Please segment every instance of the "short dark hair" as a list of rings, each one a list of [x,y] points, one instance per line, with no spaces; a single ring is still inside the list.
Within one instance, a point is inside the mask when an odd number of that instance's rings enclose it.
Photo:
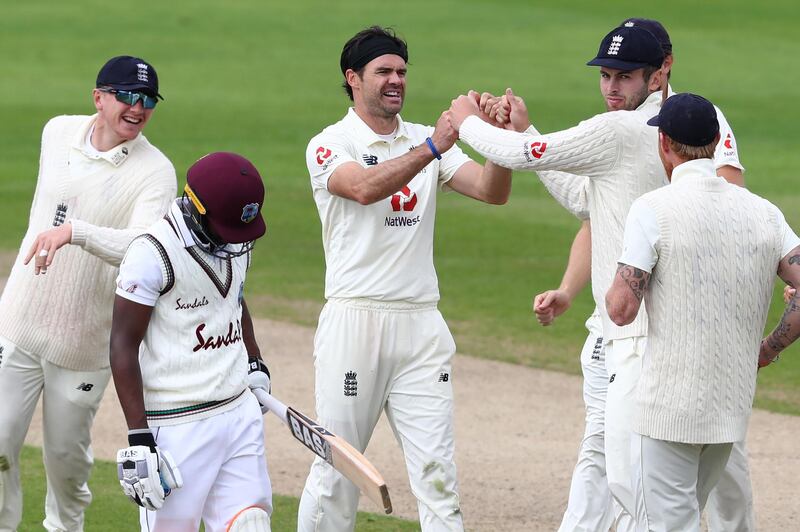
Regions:
[[[643,68],[643,75],[645,82],[649,83],[650,79],[654,73],[660,70],[661,68],[660,66],[656,67],[657,66],[648,65],[644,67]]]
[[[406,51],[405,55],[407,56],[407,45],[405,41],[397,36],[392,28],[384,28],[380,26],[374,25],[360,31],[346,42],[341,53],[340,62],[343,74],[347,71],[344,66],[349,63],[351,55],[364,41],[378,37],[391,40],[401,50]],[[352,102],[353,99],[353,92],[345,77],[343,81],[342,86]],[[361,77],[363,70],[363,66],[353,70]]]

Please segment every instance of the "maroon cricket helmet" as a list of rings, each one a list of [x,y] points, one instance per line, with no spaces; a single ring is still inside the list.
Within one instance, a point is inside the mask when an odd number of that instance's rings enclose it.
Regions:
[[[232,244],[251,242],[263,236],[266,231],[266,225],[261,213],[265,194],[264,184],[258,171],[250,161],[240,155],[229,152],[215,152],[202,157],[187,170],[187,184],[185,192],[198,211],[204,217],[209,229],[225,243]]]

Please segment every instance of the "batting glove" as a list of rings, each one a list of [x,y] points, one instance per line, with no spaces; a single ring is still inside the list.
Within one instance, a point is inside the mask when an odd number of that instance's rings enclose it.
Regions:
[[[269,395],[271,392],[271,386],[270,373],[267,366],[260,357],[248,357],[248,375],[249,387],[251,390],[256,389],[261,389]],[[262,414],[266,414],[268,412],[268,408],[264,405],[260,403]]]
[[[182,487],[183,483],[181,474],[170,453],[157,447],[152,433],[149,429],[129,431],[128,439],[130,446],[117,452],[117,460],[118,478],[124,493],[135,503],[149,510],[154,511],[160,509],[163,505],[166,497],[175,489]]]

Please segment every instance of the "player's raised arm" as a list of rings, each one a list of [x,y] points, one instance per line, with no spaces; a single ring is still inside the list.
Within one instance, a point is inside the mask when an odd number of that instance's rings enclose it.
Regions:
[[[452,147],[458,135],[452,128],[443,113],[437,122],[435,129],[428,142],[421,144],[400,157],[390,159],[365,168],[356,162],[348,162],[341,165],[333,172],[328,182],[328,190],[335,195],[354,200],[363,205],[368,205],[384,199],[397,192],[431,162]]]

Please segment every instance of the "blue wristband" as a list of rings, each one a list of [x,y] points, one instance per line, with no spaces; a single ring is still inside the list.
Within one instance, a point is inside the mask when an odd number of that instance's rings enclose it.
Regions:
[[[442,158],[441,154],[438,152],[435,146],[430,137],[426,137],[426,142],[432,153],[435,157],[436,159],[441,160]]]

